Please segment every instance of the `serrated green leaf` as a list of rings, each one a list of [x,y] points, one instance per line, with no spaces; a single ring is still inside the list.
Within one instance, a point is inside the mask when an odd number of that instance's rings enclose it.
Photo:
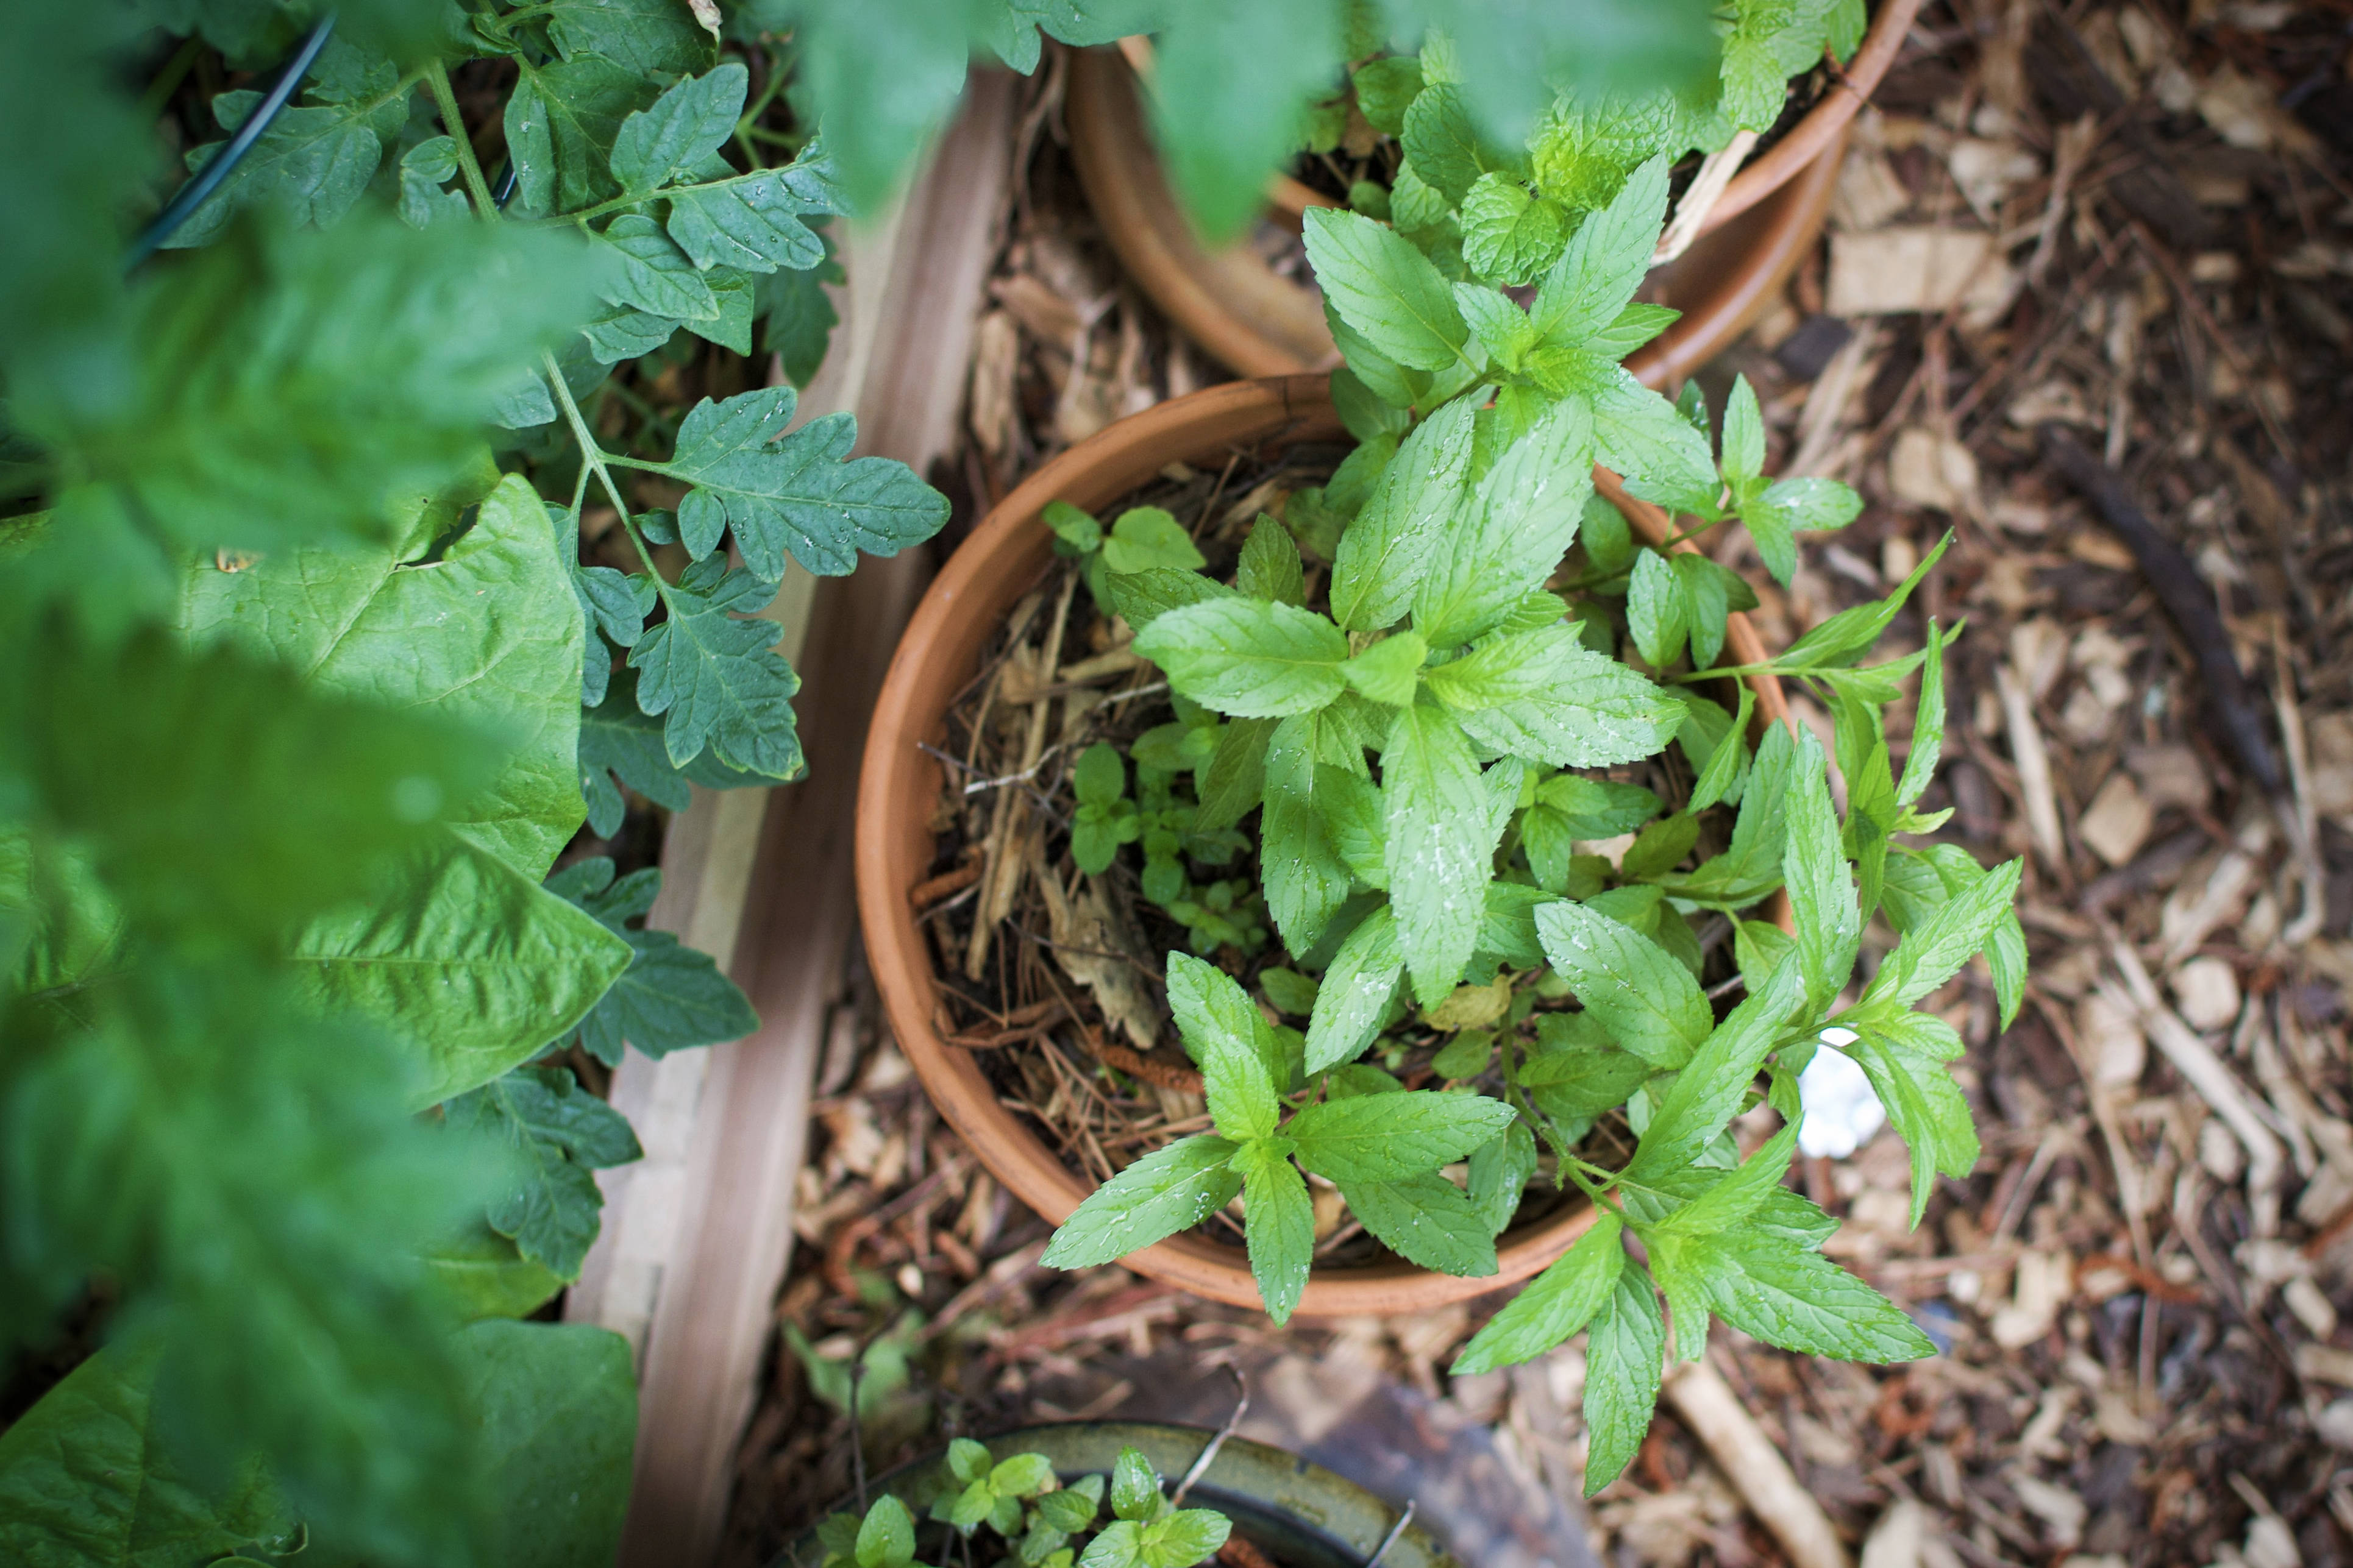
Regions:
[[[1944,686],[1943,655],[1947,640],[1933,618],[1927,627],[1928,640],[1923,662],[1921,684],[1911,742],[1901,778],[1894,790],[1894,805],[1909,809],[1924,794],[1940,760],[1947,713]]]
[[[1460,400],[1432,414],[1408,437],[1384,468],[1364,510],[1343,535],[1335,561],[1330,595],[1334,616],[1342,626],[1359,631],[1380,630],[1397,621],[1412,603],[1446,529],[1460,509],[1472,444],[1475,411]]]
[[[1786,670],[1842,668],[1853,664],[1878,638],[1894,619],[1918,584],[1941,558],[1955,536],[1948,532],[1894,592],[1879,602],[1855,605],[1831,616],[1800,637],[1776,662]]]
[[[1702,1043],[1663,1099],[1657,1103],[1622,1175],[1628,1183],[1641,1184],[1688,1166],[1729,1124],[1781,1030],[1804,999],[1803,973],[1798,963],[1781,961]]]
[[[1304,1070],[1311,1076],[1352,1060],[1372,1042],[1395,995],[1405,969],[1395,915],[1385,903],[1366,915],[1343,942],[1322,979],[1307,1037]]]
[[[1860,940],[1861,920],[1852,876],[1840,847],[1840,837],[1828,787],[1825,761],[1818,741],[1808,731],[1797,742],[1788,797],[1788,838],[1783,868],[1794,920],[1798,953],[1806,977],[1809,1004],[1819,1010],[1839,993],[1850,978]]]
[[[1514,1120],[1499,1137],[1472,1152],[1469,1160],[1467,1194],[1493,1237],[1500,1237],[1514,1217],[1525,1186],[1537,1170],[1537,1151],[1535,1136],[1524,1121]]]
[[[732,137],[744,104],[749,71],[740,61],[729,61],[703,75],[684,79],[667,89],[650,107],[628,115],[615,137],[610,154],[610,169],[625,191],[634,195],[649,193],[703,163]]]
[[[1491,878],[1499,826],[1489,814],[1483,783],[1460,725],[1441,708],[1425,701],[1398,711],[1382,752],[1386,861],[1398,942],[1420,1004],[1432,1006],[1453,988],[1474,945],[1483,909],[1482,889]]]
[[[1106,532],[1102,548],[1104,567],[1116,574],[1153,570],[1198,571],[1207,563],[1185,528],[1166,510],[1154,507],[1138,507],[1125,510]]]
[[[1535,917],[1546,954],[1588,1010],[1599,1017],[1620,1047],[1660,1068],[1683,1068],[1714,1028],[1713,1015],[1690,972],[1658,945],[1615,921],[1566,901],[1545,905]]]
[[[1567,240],[1562,210],[1556,204],[1540,195],[1532,196],[1523,183],[1506,174],[1489,172],[1476,180],[1461,205],[1463,259],[1476,276],[1507,287],[1525,286],[1556,261]]]
[[[1620,366],[1591,395],[1597,459],[1627,477],[1629,490],[1679,510],[1703,511],[1713,508],[1720,488],[1707,441],[1664,398],[1644,387]]]
[[[718,763],[776,781],[797,776],[804,765],[789,700],[798,691],[799,679],[772,647],[782,629],[774,622],[729,615],[725,601],[742,601],[759,581],[750,571],[702,573],[714,562],[699,563],[666,598],[669,618],[648,630],[629,654],[628,664],[638,673],[638,701],[647,713],[666,718],[663,741],[673,767],[683,767],[709,749]]]
[[[1271,602],[1301,606],[1305,601],[1303,565],[1296,542],[1280,522],[1261,511],[1254,523],[1238,561],[1235,587],[1240,594]]]
[[[1606,206],[1585,216],[1543,279],[1530,311],[1538,334],[1566,346],[1578,346],[1591,341],[1620,316],[1646,276],[1664,220],[1668,189],[1667,159],[1658,157],[1634,171]]]
[[[1303,1177],[1284,1151],[1282,1140],[1258,1140],[1243,1144],[1234,1160],[1243,1177],[1246,1246],[1251,1270],[1269,1317],[1279,1327],[1289,1319],[1307,1284],[1314,1243],[1313,1206]]]
[[[1456,1277],[1483,1278],[1498,1271],[1494,1242],[1484,1217],[1459,1186],[1435,1172],[1388,1182],[1352,1182],[1340,1184],[1342,1195],[1368,1233],[1396,1254],[1421,1267]],[[1349,1103],[1379,1103],[1398,1097],[1377,1096]]]
[[[1450,1376],[1467,1375],[1527,1361],[1553,1348],[1586,1326],[1613,1297],[1625,1264],[1620,1222],[1613,1215],[1602,1213],[1570,1249],[1539,1274],[1470,1341],[1450,1369]]]
[[[1806,1250],[1771,1229],[1753,1226],[1731,1230],[1690,1253],[1703,1277],[1709,1306],[1731,1326],[1766,1342],[1794,1352],[1881,1363],[1915,1360],[1936,1353],[1933,1342],[1886,1298],[1815,1251]]]
[[[407,89],[391,62],[379,60],[331,99],[314,87],[308,96],[318,101],[283,108],[217,188],[163,243],[167,249],[203,246],[218,237],[237,210],[257,205],[277,209],[290,223],[330,226],[352,209],[378,171],[386,145],[396,142],[407,118]],[[224,132],[240,130],[263,98],[259,91],[241,89],[216,94],[211,110]],[[228,144],[217,141],[191,149],[185,159],[193,179]]]
[[[1288,1081],[1276,1082],[1277,1054],[1270,1026],[1239,984],[1209,963],[1173,951],[1167,957],[1167,997],[1187,1052],[1200,1069],[1212,1119],[1220,1136],[1240,1142],[1272,1135],[1281,1114],[1278,1095],[1288,1090]]]
[[[1755,393],[1744,375],[1738,375],[1725,405],[1721,442],[1723,478],[1736,487],[1741,480],[1756,479],[1762,474],[1765,457],[1765,436],[1761,411]]]
[[[1259,837],[1260,874],[1271,915],[1293,954],[1303,954],[1312,950],[1349,895],[1350,871],[1336,851],[1317,802],[1317,757],[1324,730],[1335,721],[1329,710],[1282,720],[1267,742]]]
[[[1164,612],[1136,634],[1134,650],[1166,671],[1174,689],[1202,705],[1239,717],[1275,717],[1308,713],[1328,705],[1346,686],[1340,668],[1348,658],[1347,639],[1329,620],[1295,606],[1229,595]]]
[[[1630,582],[1626,612],[1629,628],[1646,663],[1662,670],[1675,661],[1683,649],[1687,634],[1685,601],[1678,579],[1665,555],[1646,547],[1638,552]]]
[[[1196,1135],[1179,1140],[1134,1162],[1099,1187],[1056,1230],[1041,1260],[1048,1267],[1071,1270],[1108,1262],[1197,1225],[1232,1200],[1243,1183],[1229,1164],[1239,1146],[1221,1137]]]
[[[710,955],[684,946],[671,933],[640,927],[659,886],[659,871],[650,868],[612,885],[612,862],[596,858],[575,863],[548,883],[549,889],[578,906],[631,946],[628,966],[582,1021],[577,1039],[581,1047],[609,1067],[619,1066],[625,1042],[655,1059],[675,1050],[741,1038],[755,1029],[759,1021],[740,990],[720,972]]]
[[[1937,1173],[1965,1179],[1975,1167],[1980,1150],[1968,1103],[1944,1064],[1951,1047],[1926,1015],[1858,1011],[1847,1019],[1861,1037],[1841,1048],[1862,1068],[1910,1152],[1913,1178],[1912,1225],[1920,1223]]]
[[[1665,1330],[1651,1279],[1640,1267],[1623,1267],[1609,1297],[1591,1320],[1582,1412],[1589,1440],[1584,1489],[1588,1498],[1614,1481],[1630,1463],[1648,1434],[1661,1380]]]
[[[1429,259],[1389,227],[1354,213],[1317,206],[1305,214],[1305,243],[1319,287],[1340,316],[1380,354],[1398,364],[1423,370],[1442,370],[1457,363],[1469,333],[1448,284]]]
[[[1135,1521],[1149,1519],[1161,1507],[1161,1478],[1147,1457],[1139,1449],[1124,1446],[1115,1457],[1109,1497],[1113,1514],[1122,1521]]]
[[[517,176],[516,207],[523,214],[547,216],[581,209],[619,193],[607,158],[627,116],[649,105],[659,94],[655,82],[596,50],[585,50],[568,58],[538,65],[519,58],[522,75],[505,109],[503,129]],[[585,11],[594,0],[578,0]]]
[[[1574,542],[1591,484],[1592,445],[1589,409],[1573,401],[1556,405],[1497,459],[1452,527],[1442,531],[1429,567],[1411,600],[1415,627],[1435,647],[1447,648],[1475,640],[1493,629],[1551,574]]]
[[[859,1529],[854,1550],[858,1568],[899,1568],[912,1562],[915,1544],[913,1517],[897,1497],[886,1494],[870,1507]]]
[[[615,780],[670,811],[684,811],[691,802],[690,783],[713,789],[765,787],[776,782],[765,776],[727,767],[707,748],[681,769],[672,765],[664,742],[664,721],[643,711],[637,699],[638,675],[632,668],[615,671],[598,705],[582,713],[578,755],[582,791],[586,802],[589,830],[600,838],[611,838],[620,828],[627,805]]]
[[[1614,659],[1585,648],[1571,627],[1561,626],[1491,639],[1464,658],[1431,670],[1428,683],[1433,695],[1457,709],[1462,727],[1473,739],[1502,753],[1557,766],[1599,767],[1651,756],[1663,748],[1685,716],[1681,703]]]
[[[1229,597],[1233,591],[1198,572],[1156,569],[1109,576],[1106,584],[1113,611],[1140,634],[1162,616],[1173,610]]]
[[[1408,629],[1387,637],[1349,658],[1340,668],[1347,684],[1371,700],[1390,707],[1402,707],[1412,703],[1428,646],[1418,634]]]
[[[1512,1121],[1513,1112],[1504,1102],[1474,1095],[1418,1091],[1322,1102],[1308,1106],[1284,1126],[1284,1135],[1297,1142],[1296,1158],[1308,1170],[1340,1184],[1395,1182],[1438,1168],[1465,1156],[1500,1133]]]
[[[549,36],[566,60],[582,56],[601,57],[635,74],[684,76],[709,67],[717,41],[696,22],[691,13],[663,0],[547,0]]]

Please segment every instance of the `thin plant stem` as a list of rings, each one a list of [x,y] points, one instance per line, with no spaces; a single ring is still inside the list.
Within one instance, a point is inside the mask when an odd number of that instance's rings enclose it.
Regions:
[[[428,65],[425,73],[445,128],[455,144],[457,159],[479,216],[487,222],[497,223],[501,216],[474,153],[445,66],[437,58]]]

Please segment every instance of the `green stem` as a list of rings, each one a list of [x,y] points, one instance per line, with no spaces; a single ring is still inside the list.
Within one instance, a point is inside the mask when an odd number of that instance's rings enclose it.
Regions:
[[[479,215],[484,221],[495,223],[501,217],[472,147],[445,67],[438,58],[429,64],[425,72],[445,128],[454,142],[459,163]]]
[[[666,605],[670,602],[670,589],[661,576],[607,464],[611,455],[604,452],[587,426],[552,353],[543,353],[543,371],[583,455],[584,464],[594,472],[616,509],[623,527]]]

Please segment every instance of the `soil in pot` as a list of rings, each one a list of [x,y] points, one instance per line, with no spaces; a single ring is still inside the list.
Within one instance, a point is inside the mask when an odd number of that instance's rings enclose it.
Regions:
[[[932,950],[944,1010],[935,1026],[949,1047],[970,1052],[995,1093],[1087,1188],[1176,1139],[1210,1128],[1198,1076],[1169,1025],[1163,974],[1171,951],[1200,954],[1240,981],[1286,1029],[1305,1030],[1319,973],[1355,918],[1337,916],[1322,947],[1293,961],[1271,929],[1258,880],[1256,811],[1204,831],[1195,812],[1215,778],[1227,723],[1171,694],[1159,671],[1129,650],[1127,626],[1096,594],[1108,574],[1147,566],[1201,567],[1229,582],[1253,530],[1277,530],[1282,549],[1303,555],[1306,604],[1320,609],[1333,539],[1324,496],[1346,447],[1303,444],[1274,454],[1240,453],[1217,470],[1175,464],[1098,514],[1110,543],[1100,554],[1063,556],[1005,621],[947,714],[930,873],[914,896]],[[1355,1071],[1412,1089],[1455,1083],[1503,1097],[1494,1044],[1500,1034],[1527,1051],[1575,1050],[1588,1024],[1558,982],[1507,974],[1501,989],[1469,986],[1429,1014],[1402,1007]],[[1629,807],[1625,823],[1595,822],[1593,837],[1631,837],[1660,807],[1691,799],[1694,755],[1676,746],[1642,762],[1583,774]],[[1586,1088],[1535,1091],[1595,1163],[1621,1164],[1635,1142],[1622,1114]],[[1683,917],[1662,908],[1657,930],[1710,989],[1736,976],[1736,925],[1725,916]],[[1619,609],[1592,592],[1611,579],[1594,550],[1578,545],[1553,578],[1598,649],[1616,653],[1623,627]],[[1319,1268],[1398,1261],[1347,1213],[1336,1188],[1313,1176]],[[1583,1200],[1563,1195],[1545,1153],[1514,1222],[1525,1226]],[[1696,862],[1725,847],[1734,814],[1719,807],[1702,814],[1697,839],[1648,849]],[[1581,852],[1567,865],[1574,892],[1588,898],[1616,876],[1608,858]],[[1209,1215],[1197,1234],[1239,1250],[1244,1233],[1231,1207]],[[1535,879],[1525,847],[1511,851],[1520,875]],[[1057,520],[1083,537],[1077,513]]]

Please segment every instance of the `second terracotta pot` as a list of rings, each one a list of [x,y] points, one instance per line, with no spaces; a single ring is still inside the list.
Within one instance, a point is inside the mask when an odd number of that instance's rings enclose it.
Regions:
[[[1269,376],[1327,368],[1337,363],[1318,293],[1305,279],[1284,276],[1248,243],[1213,251],[1200,245],[1166,179],[1151,136],[1136,72],[1119,48],[1072,51],[1066,100],[1074,163],[1106,237],[1138,286],[1206,353],[1241,376]],[[1653,272],[1646,296],[1683,312],[1680,321],[1626,361],[1630,370],[1652,388],[1674,385],[1732,342],[1759,314],[1817,238],[1825,221],[1852,120],[1894,59],[1921,0],[1881,0],[1867,37],[1842,76],[1797,123],[1736,174],[1709,211],[1703,234],[1678,258]],[[1280,179],[1271,219],[1298,228],[1300,205],[1323,200],[1296,181]]]
[[[1048,462],[994,509],[960,547],[923,599],[895,654],[871,721],[859,788],[855,853],[860,910],[869,963],[898,1043],[940,1113],[999,1183],[1050,1223],[1060,1225],[1092,1190],[1012,1110],[1004,1106],[971,1054],[943,1041],[934,955],[909,899],[934,858],[931,821],[944,784],[938,765],[921,747],[943,740],[947,712],[1014,605],[1042,579],[1055,560],[1040,510],[1056,499],[1097,512],[1150,480],[1172,461],[1220,466],[1233,453],[1346,438],[1321,374],[1221,384],[1119,421]],[[1498,1241],[1499,1273],[1476,1279],[1442,1275],[1400,1260],[1313,1271],[1298,1311],[1310,1316],[1419,1312],[1525,1280],[1561,1255],[1591,1223],[1590,1208],[1577,1202],[1510,1230]],[[1261,1300],[1243,1249],[1188,1232],[1141,1250],[1123,1261],[1140,1273],[1210,1300],[1254,1308]],[[1641,538],[1655,544],[1670,535],[1668,518],[1599,473],[1596,480]],[[1754,626],[1736,613],[1727,626],[1726,660],[1759,664],[1768,657]],[[1788,712],[1778,680],[1754,676],[1757,733]]]

